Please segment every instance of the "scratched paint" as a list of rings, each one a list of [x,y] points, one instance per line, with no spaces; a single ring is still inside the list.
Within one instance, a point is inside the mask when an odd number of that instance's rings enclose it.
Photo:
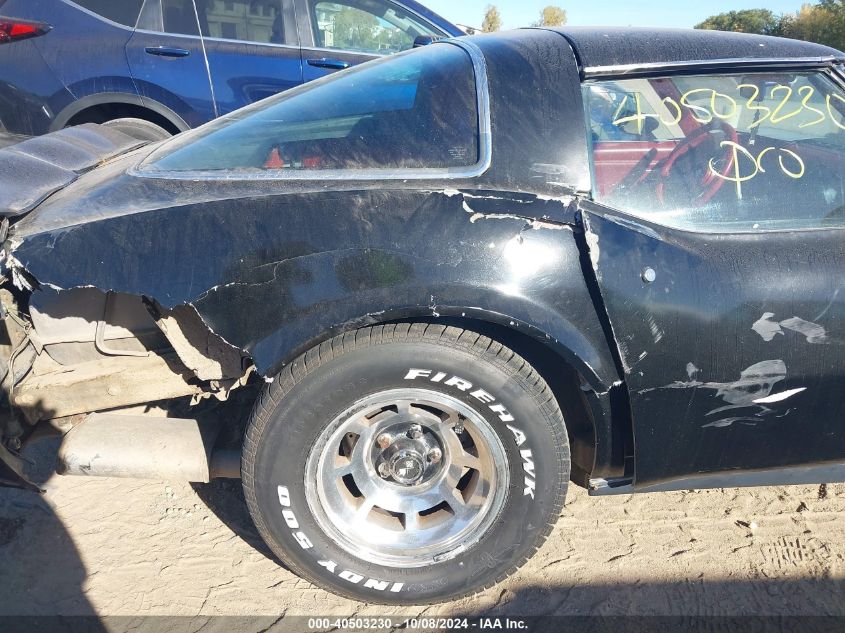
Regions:
[[[703,428],[722,428],[741,421],[756,423],[774,411],[763,405],[782,401],[804,390],[804,388],[773,394],[775,387],[787,377],[787,367],[782,359],[760,361],[752,365],[742,371],[738,380],[730,382],[706,382],[692,379],[700,370],[692,363],[687,363],[687,373],[691,380],[677,381],[665,386],[666,389],[683,389],[698,388],[716,390],[716,395],[727,404],[714,408],[706,413],[705,418],[741,409],[749,409],[750,413],[745,415],[718,418],[704,423]],[[638,392],[641,394],[655,390],[648,389]]]

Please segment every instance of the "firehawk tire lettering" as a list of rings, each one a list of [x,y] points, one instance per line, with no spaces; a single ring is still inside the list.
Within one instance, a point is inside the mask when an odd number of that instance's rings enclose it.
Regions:
[[[536,475],[532,449],[520,449],[520,454],[525,475],[523,496],[529,496],[534,500],[536,487]],[[516,420],[503,405],[499,403],[493,404],[497,399],[487,391],[479,388],[469,394],[480,402],[489,405],[489,409],[498,415],[499,419],[506,423],[512,422]],[[427,369],[410,368],[405,376],[404,380],[415,380],[421,378],[427,378],[431,382],[440,383],[448,374],[440,371],[435,374],[433,370]],[[469,381],[458,376],[453,376],[441,384],[455,387],[463,392],[469,391],[474,385]],[[508,429],[513,433],[517,447],[521,447],[527,440],[525,433],[521,430],[507,423]]]

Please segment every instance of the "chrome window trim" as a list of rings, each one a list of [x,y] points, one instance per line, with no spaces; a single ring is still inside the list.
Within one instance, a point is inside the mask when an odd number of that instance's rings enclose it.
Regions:
[[[687,70],[697,72],[709,70],[722,71],[729,67],[750,68],[785,68],[829,65],[836,62],[842,62],[844,58],[835,56],[824,57],[766,58],[735,58],[711,60],[672,62],[668,63],[664,62],[586,67],[582,69],[582,75],[584,79],[626,78],[641,75],[650,75],[658,73],[674,73]]]
[[[479,141],[479,159],[474,165],[450,168],[384,168],[362,169],[334,169],[330,170],[308,169],[285,172],[281,170],[243,173],[233,169],[184,171],[158,171],[142,169],[143,160],[126,171],[128,175],[155,179],[184,180],[249,181],[255,180],[278,181],[322,181],[433,180],[444,179],[455,180],[472,178],[482,175],[490,168],[492,161],[492,130],[489,89],[486,61],[480,49],[470,42],[454,40],[440,40],[431,46],[448,44],[459,47],[469,55],[474,70],[477,98]]]
[[[145,29],[135,29],[135,32],[144,34],[194,39],[197,40],[203,39],[206,41],[235,43],[238,44],[244,44],[252,46],[262,46],[278,48],[293,49],[297,50],[301,47],[297,45],[272,43],[267,43],[244,40],[229,39],[206,36],[202,37],[195,35]]]
[[[372,57],[374,59],[386,57],[397,54],[398,53],[388,53],[384,54],[365,51],[358,51],[349,49],[333,48],[310,46],[303,46],[302,49],[304,53],[306,51],[311,52],[330,53]],[[401,53],[405,51],[397,51]]]

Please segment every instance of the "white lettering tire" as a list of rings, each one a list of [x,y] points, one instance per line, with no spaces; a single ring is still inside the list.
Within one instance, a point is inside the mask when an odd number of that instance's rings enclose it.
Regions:
[[[296,574],[331,592],[362,601],[390,604],[432,603],[465,596],[494,585],[519,568],[541,545],[560,514],[569,478],[569,445],[559,406],[546,382],[525,360],[501,344],[471,331],[437,325],[408,323],[366,328],[335,337],[299,357],[268,384],[254,408],[245,439],[242,463],[244,492],[257,529],[274,553]]]

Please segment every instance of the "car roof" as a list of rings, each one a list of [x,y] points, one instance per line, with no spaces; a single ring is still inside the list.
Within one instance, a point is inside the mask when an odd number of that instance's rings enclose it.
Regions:
[[[733,60],[772,60],[833,58],[845,60],[845,54],[833,48],[813,43],[796,40],[751,34],[705,30],[616,27],[564,27],[549,29],[560,34],[568,40],[574,51],[582,70],[587,74],[594,70],[625,66],[647,66],[697,64]]]

